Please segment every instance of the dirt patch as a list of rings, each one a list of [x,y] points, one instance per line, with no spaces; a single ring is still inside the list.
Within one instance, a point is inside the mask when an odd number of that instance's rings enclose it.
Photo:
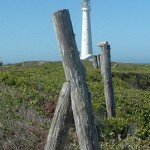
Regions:
[[[41,107],[43,107],[43,111],[48,118],[52,119],[53,118],[56,106],[56,102],[52,101],[47,101],[49,102],[45,102],[43,106]]]

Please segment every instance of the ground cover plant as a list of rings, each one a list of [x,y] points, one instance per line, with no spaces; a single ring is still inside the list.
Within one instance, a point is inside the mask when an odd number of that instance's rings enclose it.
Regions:
[[[5,150],[14,150],[18,149],[23,150],[39,150],[44,149],[46,139],[57,101],[59,94],[59,92],[65,79],[63,68],[61,62],[46,62],[42,64],[38,62],[27,62],[14,65],[8,67],[4,66],[0,68],[0,149]],[[100,69],[93,69],[90,62],[84,62],[87,72],[87,77],[89,88],[92,94],[93,100],[92,102],[95,119],[100,141],[101,141],[102,149],[127,150],[140,150],[146,150],[150,149],[149,139],[150,131],[150,65],[120,64],[118,66],[112,69],[116,107],[117,118],[108,119],[106,115],[104,95],[104,89]],[[69,133],[68,141],[66,145],[66,149],[74,150],[78,149],[78,143],[76,133],[73,125]]]

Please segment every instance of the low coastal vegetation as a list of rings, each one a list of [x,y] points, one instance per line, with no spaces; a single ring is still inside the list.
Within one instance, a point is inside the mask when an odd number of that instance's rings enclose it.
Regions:
[[[65,79],[63,68],[61,62],[47,62],[43,63],[33,62],[29,63],[22,63],[5,67],[7,66],[0,67],[0,149],[9,150],[14,150],[18,149],[23,150],[39,150],[44,149],[45,144],[52,117],[56,106],[60,90]],[[104,94],[104,89],[100,69],[93,69],[89,62],[84,62],[85,68],[86,66],[88,84],[93,98],[92,102],[94,114],[100,142],[101,142],[102,149],[107,150],[149,150],[150,148],[150,81],[150,65],[120,64],[112,70],[114,89],[116,104],[116,111],[117,115],[116,118],[107,118],[106,114]],[[78,150],[78,142],[74,127],[74,124],[69,132],[68,138],[66,144],[66,150]]]

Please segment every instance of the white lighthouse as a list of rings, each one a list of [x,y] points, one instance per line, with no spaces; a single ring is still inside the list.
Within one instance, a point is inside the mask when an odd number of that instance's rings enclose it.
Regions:
[[[82,0],[82,16],[83,14],[82,19],[82,35],[81,50],[80,59],[84,60],[88,60],[92,59],[93,55],[92,44],[91,26],[90,17],[90,13],[91,9],[90,4],[90,0]]]

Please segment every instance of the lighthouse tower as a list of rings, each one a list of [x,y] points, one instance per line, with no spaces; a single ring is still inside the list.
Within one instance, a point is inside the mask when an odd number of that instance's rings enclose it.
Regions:
[[[88,60],[92,59],[93,56],[92,43],[91,29],[90,14],[91,9],[90,4],[90,0],[82,0],[82,35],[81,50],[80,59],[84,60]]]

